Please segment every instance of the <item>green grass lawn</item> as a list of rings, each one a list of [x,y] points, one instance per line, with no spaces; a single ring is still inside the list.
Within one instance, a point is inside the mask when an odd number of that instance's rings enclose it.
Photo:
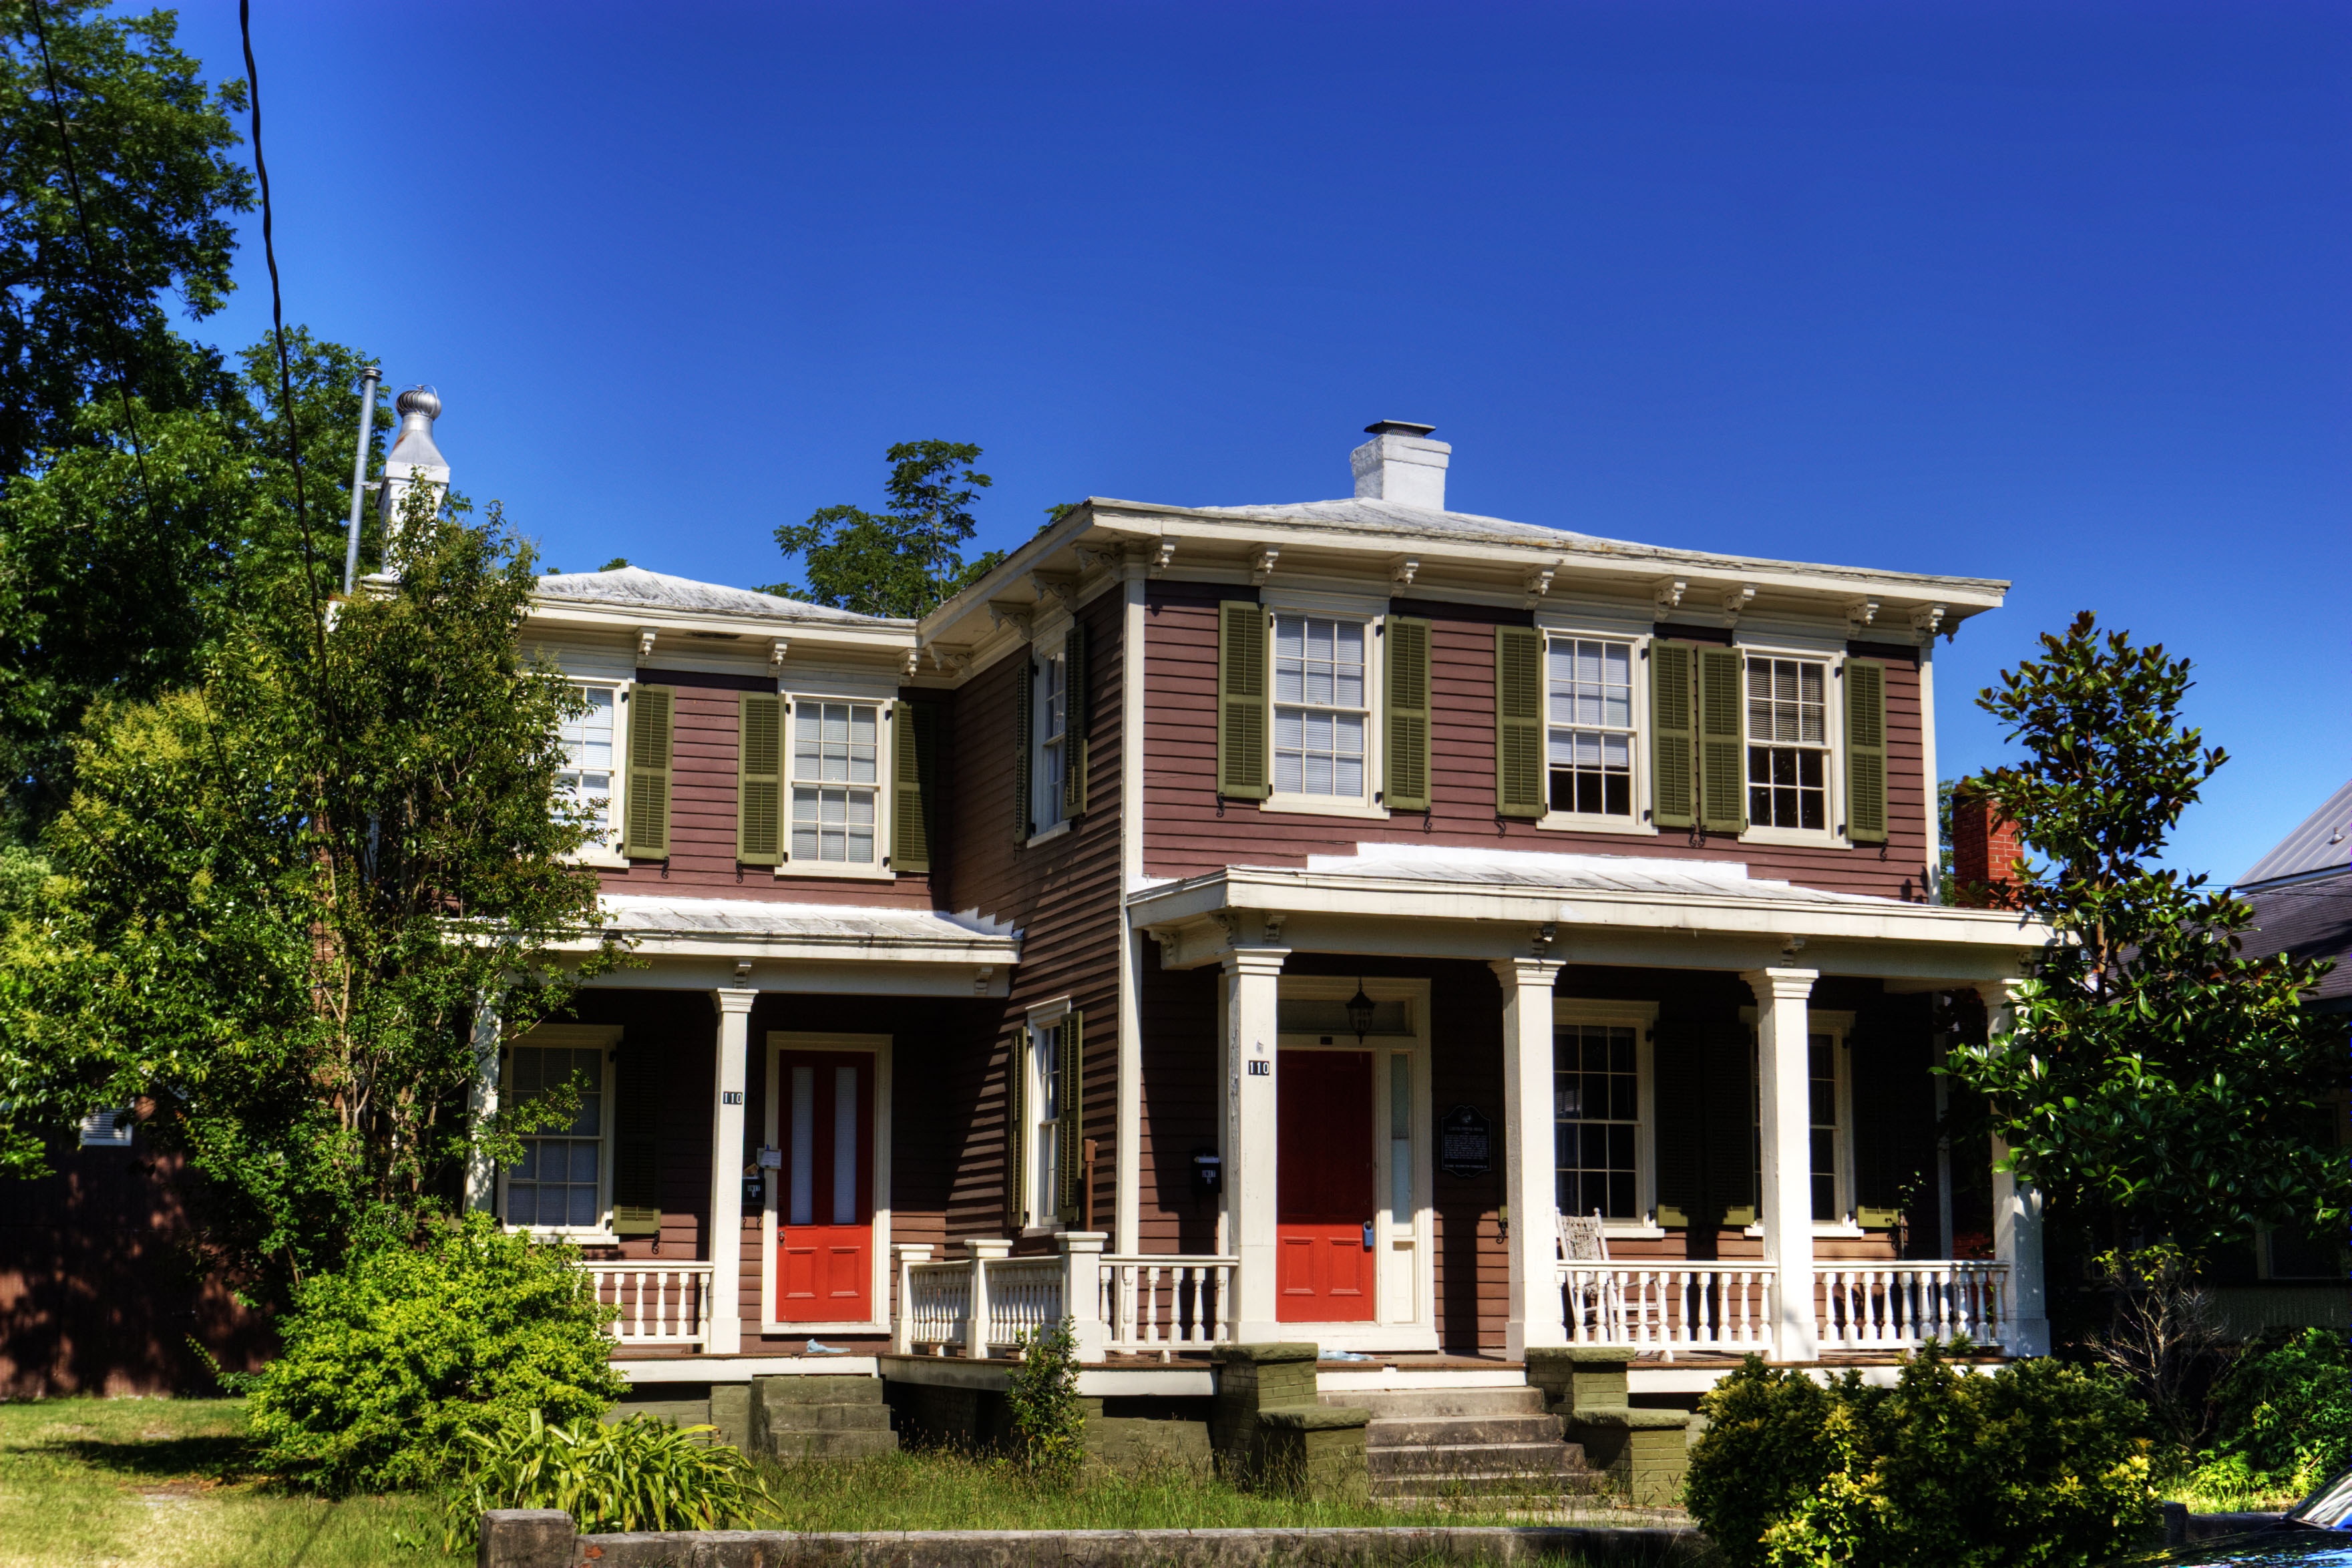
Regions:
[[[73,1399],[0,1405],[0,1568],[366,1568],[465,1561],[442,1554],[443,1521],[436,1500],[422,1496],[360,1497],[334,1503],[279,1492],[245,1471],[245,1411],[239,1399]],[[759,1527],[803,1531],[1290,1527],[1519,1522],[1467,1500],[1411,1510],[1253,1495],[1181,1468],[1140,1477],[1097,1473],[1068,1490],[1034,1485],[1019,1473],[982,1457],[907,1452],[849,1464],[762,1467],[780,1510]],[[1602,1499],[1580,1499],[1579,1519],[1603,1522],[1612,1511]],[[1638,1514],[1617,1514],[1623,1523],[1649,1522]]]

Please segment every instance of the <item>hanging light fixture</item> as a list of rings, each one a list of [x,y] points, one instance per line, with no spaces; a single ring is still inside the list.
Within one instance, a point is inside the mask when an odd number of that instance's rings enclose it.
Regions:
[[[1361,1045],[1368,1034],[1373,1020],[1375,1005],[1364,991],[1360,976],[1359,985],[1354,994],[1343,1005],[1349,1024]]]

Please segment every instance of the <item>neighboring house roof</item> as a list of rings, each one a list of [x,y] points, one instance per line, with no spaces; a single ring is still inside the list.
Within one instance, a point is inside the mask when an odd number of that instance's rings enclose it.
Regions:
[[[2352,868],[2242,893],[2255,910],[2254,928],[2243,939],[2243,954],[2255,957],[2284,952],[2304,960],[2334,959],[2337,966],[2323,979],[2313,997],[2330,1011],[2352,1008]]]
[[[599,605],[638,605],[673,610],[885,628],[910,628],[914,622],[879,617],[734,587],[700,582],[632,566],[604,572],[548,574],[538,579],[537,593],[542,598]]]
[[[2265,882],[2352,866],[2352,782],[2347,782],[2238,880],[2237,886],[2242,892]]]

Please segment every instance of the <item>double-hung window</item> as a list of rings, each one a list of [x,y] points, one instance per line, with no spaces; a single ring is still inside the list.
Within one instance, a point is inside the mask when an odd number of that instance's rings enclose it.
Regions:
[[[1549,806],[1553,813],[1634,820],[1633,752],[1636,741],[1633,700],[1634,647],[1629,641],[1554,636],[1548,647],[1548,704]]]
[[[1822,661],[1756,655],[1746,659],[1748,817],[1751,826],[1820,831],[1829,827],[1828,780],[1830,773],[1828,666]]]
[[[798,868],[830,863],[869,868],[877,866],[880,710],[877,704],[799,697],[793,703],[790,862]]]
[[[1834,1015],[1829,1030],[1815,1029],[1808,1035],[1807,1068],[1810,1174],[1813,1221],[1830,1225],[1844,1220],[1851,1211],[1852,1132],[1848,1112],[1847,1064],[1844,1043],[1848,1015]],[[1759,1216],[1761,1212],[1760,1047],[1751,1049],[1752,1177]]]
[[[1060,1189],[1060,1152],[1064,1092],[1062,1032],[1066,1022],[1033,1024],[1028,1032],[1034,1112],[1030,1128],[1031,1167],[1027,1208],[1032,1225],[1048,1225],[1055,1219]]]
[[[1605,1219],[1637,1220],[1641,1217],[1641,1123],[1637,1029],[1630,1024],[1560,1024],[1555,1042],[1556,1198],[1559,1212],[1579,1216],[1598,1213]]]
[[[569,1122],[524,1135],[520,1161],[504,1172],[505,1220],[510,1225],[541,1229],[600,1230],[604,1226],[609,1189],[607,1049],[600,1047],[517,1045],[509,1049],[505,1089],[510,1103],[525,1103],[574,1085],[580,1089],[578,1109]]]
[[[1039,738],[1032,821],[1039,832],[1062,821],[1068,762],[1068,663],[1066,648],[1058,648],[1039,660],[1035,684],[1035,727]]]
[[[617,692],[612,686],[573,686],[573,692],[586,701],[586,712],[563,720],[559,735],[566,764],[557,776],[557,795],[565,804],[585,812],[593,836],[583,847],[592,855],[610,855],[615,851],[615,758]]]
[[[1366,673],[1367,626],[1360,620],[1281,612],[1273,616],[1273,792],[1278,795],[1304,795],[1360,802],[1367,798],[1367,738],[1369,721]]]

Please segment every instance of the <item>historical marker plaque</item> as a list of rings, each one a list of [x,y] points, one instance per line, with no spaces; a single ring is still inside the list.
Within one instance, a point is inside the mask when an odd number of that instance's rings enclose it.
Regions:
[[[1492,1129],[1489,1118],[1470,1104],[1458,1104],[1446,1112],[1440,1124],[1439,1168],[1446,1174],[1459,1178],[1484,1176],[1492,1170]]]

